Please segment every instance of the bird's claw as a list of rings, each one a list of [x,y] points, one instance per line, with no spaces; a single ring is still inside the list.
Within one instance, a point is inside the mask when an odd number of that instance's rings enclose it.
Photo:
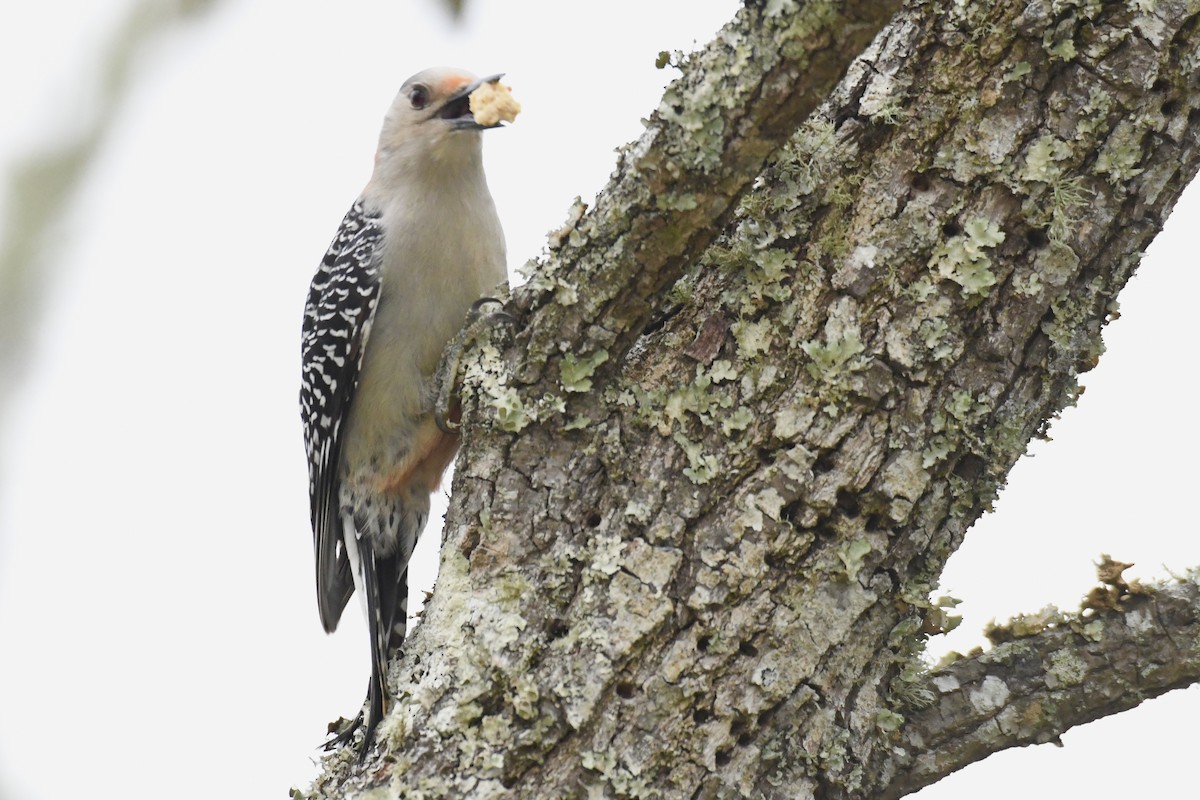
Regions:
[[[364,714],[361,710],[354,719],[348,720],[343,717],[329,723],[327,733],[332,736],[322,744],[322,749],[327,752],[348,744],[353,738],[355,733],[363,726]]]
[[[501,309],[492,313],[489,317],[502,318],[506,321],[510,322],[514,320],[512,316],[503,310],[504,302],[498,298],[490,297],[481,297],[472,304],[467,313],[465,323],[465,327],[471,327],[482,315],[482,308],[489,304],[500,305]]]

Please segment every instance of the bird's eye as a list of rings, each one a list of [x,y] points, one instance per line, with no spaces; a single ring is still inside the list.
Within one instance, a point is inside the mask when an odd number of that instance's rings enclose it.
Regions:
[[[412,88],[409,93],[409,98],[413,108],[419,110],[425,108],[429,101],[428,90],[423,86],[418,85]]]

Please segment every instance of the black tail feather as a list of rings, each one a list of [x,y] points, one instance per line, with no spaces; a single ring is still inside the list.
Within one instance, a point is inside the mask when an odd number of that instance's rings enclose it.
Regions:
[[[389,653],[403,643],[406,627],[407,589],[407,565],[412,550],[402,553],[380,556],[366,537],[360,541],[364,589],[366,594],[369,637],[371,648],[371,678],[368,692],[365,725],[365,734],[359,755],[361,762],[374,739],[374,733],[385,712],[386,702],[386,666]]]

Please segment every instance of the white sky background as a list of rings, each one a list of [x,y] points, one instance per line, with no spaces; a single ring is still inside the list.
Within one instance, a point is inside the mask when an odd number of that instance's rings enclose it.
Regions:
[[[435,2],[228,2],[215,13],[157,40],[140,58],[135,86],[76,203],[64,213],[49,303],[28,357],[31,368],[5,423],[0,473],[0,800],[43,800],[77,796],[141,798],[279,798],[308,779],[326,721],[358,710],[369,673],[365,627],[352,605],[335,637],[324,636],[317,617],[297,396],[300,316],[307,285],[344,212],[367,179],[381,116],[404,78],[427,65],[453,64],[484,74],[504,70],[525,110],[512,129],[485,134],[489,178],[508,237],[510,271],[538,252],[573,198],[602,188],[615,160],[613,148],[636,137],[673,72],[653,69],[656,52],[705,42],[739,5],[733,0],[583,3],[471,0],[465,25],[453,26]],[[1102,551],[1139,564],[1130,574],[1152,577],[1199,563],[1196,514],[1186,507],[1198,478],[1191,320],[1199,291],[1195,233],[1200,197],[1190,193],[1121,299],[1123,317],[1105,330],[1109,352],[1084,380],[1089,391],[1015,469],[994,513],[980,522],[949,567],[943,586],[965,601],[963,626],[930,652],[974,646],[987,619],[1037,610],[1050,601],[1071,609],[1094,582],[1093,561]],[[1064,749],[1045,746],[1002,753],[920,794],[923,799],[1042,797],[1051,786],[1072,796],[1133,793],[1181,797],[1195,791],[1195,720],[1200,718],[1200,693],[1193,688],[1067,734]],[[72,132],[87,113],[97,54],[129,2],[60,0],[0,11],[0,169],[40,142]],[[437,530],[427,534],[419,557],[427,582],[432,580]]]

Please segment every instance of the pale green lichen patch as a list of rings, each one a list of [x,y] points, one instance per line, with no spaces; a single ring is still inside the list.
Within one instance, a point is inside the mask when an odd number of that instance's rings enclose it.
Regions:
[[[824,339],[813,339],[799,343],[799,347],[811,360],[804,366],[809,375],[823,384],[825,389],[832,390],[835,395],[839,395],[845,391],[845,379],[848,374],[864,369],[870,361],[864,354],[865,347],[862,341],[860,328],[853,302],[845,297],[831,305],[830,314],[824,329]]]
[[[1104,623],[1099,620],[1093,620],[1085,624],[1079,625],[1077,629],[1080,634],[1091,641],[1098,642],[1103,640],[1104,636]]]
[[[1072,152],[1068,144],[1050,133],[1040,137],[1029,147],[1022,176],[1023,180],[1050,183],[1061,176],[1062,170],[1060,163],[1069,157]]]
[[[526,413],[522,402],[516,391],[508,387],[496,387],[492,393],[490,403],[495,410],[497,425],[503,430],[514,433],[518,432],[528,425],[530,420]]]
[[[581,415],[573,418],[565,423],[562,428],[563,431],[581,430],[587,428],[592,422],[591,418],[585,415]]]
[[[1044,31],[1042,38],[1042,47],[1053,59],[1067,61],[1075,59],[1078,53],[1074,38],[1079,21],[1075,8],[1087,19],[1096,15],[1093,9],[1085,6],[1092,5],[1093,0],[1089,0],[1085,3],[1072,0],[1057,0],[1054,4],[1056,13],[1062,14],[1055,26]]]
[[[730,436],[736,431],[741,431],[747,429],[754,420],[756,415],[748,408],[743,406],[736,409],[731,413],[722,421],[721,426],[722,433],[726,436]]]
[[[690,441],[681,433],[675,433],[672,438],[682,448],[690,464],[681,471],[692,482],[699,485],[706,484],[719,473],[719,461],[715,455],[704,451],[703,447],[700,443]]]
[[[1077,232],[1078,224],[1095,194],[1087,187],[1085,178],[1079,175],[1058,177],[1049,182],[1045,191],[1039,191],[1034,187],[1022,204],[1022,214],[1032,227],[1045,229],[1048,238],[1052,243],[1063,244]]]
[[[838,549],[837,554],[843,565],[847,580],[854,582],[863,566],[865,558],[872,550],[871,543],[864,539],[857,539],[841,545]]]
[[[1005,234],[995,222],[985,217],[977,216],[966,221],[963,226],[963,233],[952,237],[938,245],[928,263],[939,276],[957,283],[961,288],[964,297],[973,295],[984,296],[997,281],[997,277],[991,269],[992,261],[988,252],[1005,240]]]
[[[714,389],[712,385],[729,380],[730,373],[736,375],[732,368],[715,365],[711,372],[698,364],[693,382],[678,387],[667,393],[660,390],[641,394],[639,400],[639,411],[642,418],[654,424],[662,436],[670,435],[677,426],[682,427],[690,415],[706,427],[712,427],[720,416],[724,420],[723,412],[732,407],[734,400],[732,392],[725,389]]]
[[[943,460],[965,442],[979,447],[983,445],[974,432],[993,410],[994,403],[984,395],[977,396],[966,390],[955,390],[945,405],[934,412],[931,419],[932,435],[927,446],[923,451],[922,467],[927,469]]]
[[[1072,651],[1063,649],[1055,652],[1050,656],[1049,663],[1046,667],[1046,673],[1045,682],[1048,689],[1073,686],[1081,684],[1087,673],[1087,666],[1078,655]]]
[[[1013,65],[1011,69],[1004,75],[1003,82],[1006,83],[1019,80],[1031,72],[1032,68],[1028,61],[1020,61]]]
[[[823,341],[815,339],[801,343],[800,348],[811,360],[805,367],[810,376],[822,383],[818,388],[818,396],[826,402],[825,411],[831,415],[836,413],[837,405],[845,395],[849,387],[847,379],[849,375],[865,368],[869,361],[863,354],[865,347],[861,340],[859,331],[838,331],[835,337],[829,337]]]
[[[639,800],[659,797],[661,792],[649,773],[645,774],[640,770],[625,762],[633,754],[624,753],[620,756],[611,750],[603,749],[599,751],[584,751],[581,755],[581,763],[584,768],[598,775],[599,780],[584,787],[584,793],[581,797],[599,800],[609,797],[624,798]]]
[[[696,208],[698,204],[696,195],[691,193],[676,194],[663,195],[656,197],[656,206],[659,210],[666,211],[683,211],[692,210]]]
[[[734,323],[731,328],[738,346],[739,357],[744,360],[750,361],[760,354],[766,353],[770,348],[773,336],[772,325],[771,321],[766,319],[758,321],[740,320]]]
[[[875,727],[881,730],[885,733],[892,733],[904,726],[904,717],[893,711],[886,709],[881,709],[875,712]]]
[[[1038,278],[1043,282],[1053,287],[1058,288],[1065,286],[1075,275],[1078,271],[1080,261],[1078,256],[1072,248],[1059,242],[1051,241],[1048,246],[1038,251],[1034,264]]]
[[[620,570],[622,565],[622,554],[626,545],[618,535],[598,535],[592,538],[593,549],[591,561],[588,566],[588,571],[596,574],[601,579],[610,577]]]
[[[893,361],[905,367],[917,367],[932,361],[937,362],[956,357],[962,346],[960,338],[951,326],[950,314],[953,307],[950,298],[939,295],[930,297],[922,295],[914,298],[915,306],[912,314],[899,316],[885,331],[885,341],[888,357]],[[928,287],[936,294],[929,280],[923,279],[913,286]]]
[[[1080,116],[1076,124],[1077,135],[1090,135],[1102,129],[1106,124],[1114,103],[1113,96],[1099,86],[1094,86],[1089,89],[1089,96],[1087,101],[1080,109]]]
[[[766,390],[775,384],[779,376],[779,368],[773,364],[755,364],[748,368],[743,375],[740,384],[743,399],[750,399]]]
[[[581,393],[591,391],[593,383],[591,379],[596,369],[608,360],[609,356],[607,350],[601,349],[582,359],[571,352],[563,357],[560,368],[560,382],[564,390],[568,392]]]
[[[495,423],[501,430],[517,433],[537,418],[537,410],[528,408],[516,390],[509,386],[507,369],[495,345],[485,344],[471,351],[474,357],[465,360],[463,367],[463,385],[462,392],[464,400],[476,397],[485,405],[493,409]]]
[[[1104,345],[1100,333],[1100,322],[1092,318],[1090,301],[1089,297],[1075,298],[1067,296],[1057,298],[1051,302],[1052,317],[1042,324],[1042,331],[1047,334],[1057,350],[1064,353],[1078,353],[1080,361],[1087,362],[1097,360],[1104,351]]]
[[[736,107],[744,101],[744,94],[731,90],[727,82],[722,82],[721,76],[738,73],[748,65],[754,56],[753,50],[741,32],[728,26],[717,35],[725,47],[709,47],[704,54],[704,62],[695,69],[689,69],[684,79],[677,80],[667,86],[657,112],[663,120],[678,126],[683,135],[673,136],[676,152],[672,154],[681,165],[703,172],[714,171],[720,167],[726,128],[726,109]]]
[[[1142,140],[1147,128],[1142,120],[1134,120],[1122,120],[1104,144],[1096,161],[1096,172],[1107,175],[1110,184],[1116,185],[1127,181],[1144,171],[1138,165],[1142,162],[1143,154]]]
[[[1035,297],[1041,294],[1043,287],[1040,276],[1035,272],[1022,272],[1014,275],[1011,282],[1012,287],[1014,291],[1023,296],[1030,297]]]
[[[714,384],[718,384],[736,379],[738,374],[730,360],[718,359],[713,362],[709,372],[709,377]]]
[[[651,505],[643,499],[633,499],[627,503],[625,511],[625,516],[641,524],[646,524],[650,519],[653,509]]]

